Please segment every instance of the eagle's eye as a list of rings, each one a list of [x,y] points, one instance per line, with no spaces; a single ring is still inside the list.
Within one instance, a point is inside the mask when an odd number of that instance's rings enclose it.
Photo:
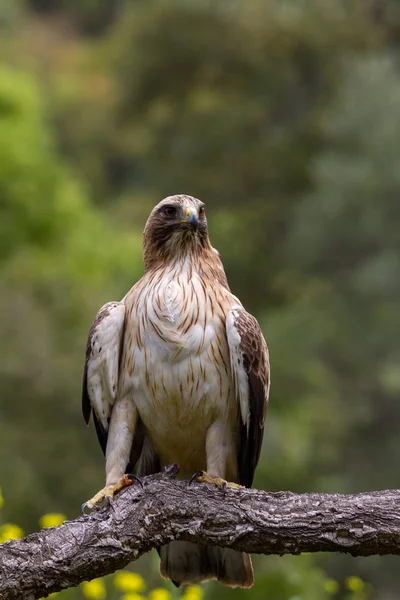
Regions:
[[[199,210],[198,215],[199,213],[199,217],[203,217],[205,214],[205,207],[204,205],[200,207]]]
[[[168,218],[174,217],[176,214],[176,207],[172,206],[166,206],[165,208],[164,206],[162,213],[163,211],[164,216]]]

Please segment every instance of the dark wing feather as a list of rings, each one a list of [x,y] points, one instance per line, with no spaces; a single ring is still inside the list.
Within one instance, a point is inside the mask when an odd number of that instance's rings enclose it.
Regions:
[[[100,421],[97,417],[95,411],[93,414],[93,419],[97,436],[99,442],[104,456],[106,455],[106,450],[108,435],[108,430],[105,429],[102,425]]]
[[[242,423],[241,428],[238,452],[239,482],[247,487],[252,485],[254,474],[260,455],[263,437],[270,383],[270,370],[268,349],[257,320],[239,305],[231,310],[227,317],[227,335],[230,352],[231,366],[235,381],[235,386],[239,402]]]
[[[85,365],[83,378],[82,399],[82,412],[86,423],[88,424],[92,410],[96,432],[104,454],[106,446],[109,422],[118,387],[119,365],[124,333],[125,313],[125,305],[121,302],[109,302],[102,307],[97,314],[90,328],[86,350]]]
[[[88,426],[90,419],[92,409],[87,391],[87,364],[88,360],[87,358],[88,350],[86,350],[86,355],[84,371],[83,375],[82,390],[82,412],[85,422]],[[88,343],[89,346],[89,340]],[[90,339],[90,334],[89,337]]]

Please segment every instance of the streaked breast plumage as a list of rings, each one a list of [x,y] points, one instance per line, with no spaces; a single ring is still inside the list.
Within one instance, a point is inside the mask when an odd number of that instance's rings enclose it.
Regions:
[[[127,368],[122,365],[121,373],[125,373],[125,380],[121,382],[125,393],[131,391],[140,414],[156,448],[167,462],[178,462],[186,472],[196,460],[193,456],[200,453],[205,457],[204,433],[215,420],[221,419],[225,422],[238,423],[238,414],[225,329],[225,316],[221,307],[224,300],[219,289],[211,296],[197,275],[191,272],[191,265],[186,261],[159,272],[150,281],[146,281],[135,289],[127,308],[126,334],[123,357]]]

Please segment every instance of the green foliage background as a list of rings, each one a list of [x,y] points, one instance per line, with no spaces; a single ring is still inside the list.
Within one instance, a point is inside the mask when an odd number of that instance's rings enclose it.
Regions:
[[[36,530],[42,513],[61,512],[73,519],[79,512],[80,504],[103,485],[103,460],[92,429],[86,430],[80,412],[80,390],[86,335],[94,314],[104,301],[121,298],[142,273],[141,234],[149,209],[165,195],[184,192],[201,197],[207,204],[212,241],[221,252],[232,289],[259,318],[271,349],[272,389],[266,437],[255,486],[271,490],[346,492],[398,487],[400,396],[400,94],[399,57],[400,7],[399,0],[106,0],[12,0],[0,3],[0,479],[5,499],[1,521],[18,523],[27,531]],[[255,557],[256,585],[251,591],[229,590],[212,584],[205,586],[205,598],[312,600],[360,598],[395,600],[400,588],[397,559],[305,555],[300,557]],[[151,586],[160,586],[156,558],[147,556],[134,566]],[[59,597],[82,598],[83,591],[69,589]],[[348,577],[358,576],[367,584],[351,587]],[[120,597],[110,588],[108,598]]]

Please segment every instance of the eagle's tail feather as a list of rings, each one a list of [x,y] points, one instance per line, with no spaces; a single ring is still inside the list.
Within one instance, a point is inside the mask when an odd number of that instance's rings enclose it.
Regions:
[[[249,554],[225,548],[199,545],[188,542],[173,541],[160,549],[161,562],[160,567],[161,574],[164,578],[171,579],[178,588],[184,584],[192,584],[212,579],[216,579],[228,586],[235,587],[249,588],[254,584],[254,578],[252,564]]]

